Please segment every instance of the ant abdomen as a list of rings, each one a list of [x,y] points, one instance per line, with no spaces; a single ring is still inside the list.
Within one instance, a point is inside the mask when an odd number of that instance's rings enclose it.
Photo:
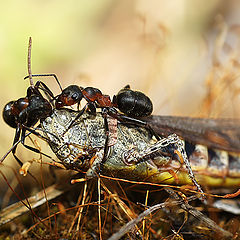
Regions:
[[[143,117],[151,115],[151,114],[153,110],[153,105],[149,97],[142,93],[143,92],[135,91],[131,90],[129,85],[126,86],[126,87],[119,91],[119,93],[115,96],[114,97],[113,101],[119,110],[128,116],[133,117]]]
[[[12,108],[15,101],[11,101],[5,105],[2,113],[3,118],[6,124],[7,123],[10,127],[15,128],[17,127],[17,124],[15,120],[15,116],[12,113]]]
[[[11,127],[16,128],[17,126],[19,115],[21,112],[29,106],[29,102],[28,98],[20,98],[16,101],[11,101],[5,105],[4,109],[3,110],[3,118],[6,123]]]

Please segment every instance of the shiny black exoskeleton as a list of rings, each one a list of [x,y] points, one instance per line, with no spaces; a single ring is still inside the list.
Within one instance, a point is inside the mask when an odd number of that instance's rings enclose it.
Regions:
[[[34,87],[29,87],[27,91],[27,96],[23,98],[19,98],[19,99],[15,101],[11,101],[5,105],[4,109],[3,110],[3,118],[6,123],[10,126],[16,129],[18,125],[22,125],[28,127],[35,125],[38,120],[45,118],[45,117],[50,115],[52,110],[52,107],[49,101],[44,98],[38,89],[40,85],[41,85],[45,86],[43,87],[49,90],[46,92],[51,94],[51,98],[53,95],[47,87],[46,85],[41,82],[37,82]]]
[[[113,102],[116,107],[122,112],[128,116],[133,117],[145,117],[151,115],[151,114],[153,110],[153,105],[149,97],[144,94],[144,93],[137,91],[135,91],[131,90],[129,85],[126,86],[126,87],[119,91],[117,95],[113,97]]]
[[[40,153],[39,150],[27,145],[24,143],[26,135],[27,130],[34,133],[34,134],[39,136],[40,134],[33,130],[32,127],[40,120],[44,119],[52,113],[52,106],[49,100],[45,99],[39,90],[42,89],[48,98],[54,98],[53,94],[49,88],[45,84],[40,81],[38,81],[34,86],[30,86],[27,90],[27,96],[23,98],[19,98],[19,99],[15,101],[11,101],[4,106],[3,113],[3,118],[6,123],[10,126],[16,129],[15,138],[14,136],[13,146],[11,150],[14,156],[21,165],[21,161],[17,158],[15,154],[18,142],[20,138],[23,145],[27,148],[35,152]],[[0,162],[4,160],[4,156],[0,161]]]

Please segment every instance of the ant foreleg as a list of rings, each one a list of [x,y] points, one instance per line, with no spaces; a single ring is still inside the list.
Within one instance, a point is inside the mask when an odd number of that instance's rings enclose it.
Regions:
[[[23,140],[21,138],[20,140],[21,128],[18,126],[16,130],[16,135],[15,133],[14,141],[12,146],[4,156],[0,159],[0,163],[2,163],[7,156],[12,152],[15,159],[18,163],[22,168],[23,164],[21,160],[17,157],[15,153],[16,153],[16,149],[18,144]],[[29,172],[30,176],[33,177],[34,180],[39,184],[39,183],[35,177]],[[25,137],[29,136],[32,133],[27,133],[29,134],[25,134]]]
[[[2,163],[8,155],[12,152],[13,152],[13,151],[21,141],[21,139],[19,139],[19,140],[15,142],[12,146],[7,152],[0,160],[0,163]],[[32,133],[29,133],[25,135],[26,137]]]
[[[77,115],[71,122],[67,129],[65,130],[64,135],[73,125],[80,117],[84,112],[86,110],[87,106],[87,103],[84,107]]]
[[[65,134],[73,125],[83,114],[86,110],[88,108],[92,114],[96,115],[96,108],[94,104],[90,102],[88,102],[79,112],[76,117],[72,120],[70,124],[64,133]]]
[[[17,157],[15,153],[13,153],[13,155],[15,159],[18,163],[20,166],[21,168],[23,166],[23,162]]]
[[[15,154],[17,146],[20,142],[22,143],[23,139],[22,141],[23,135],[20,140],[21,129],[22,130],[21,128],[17,128],[16,131],[15,138],[14,136],[14,141],[12,146],[4,156],[0,159],[0,163],[4,161],[7,156],[12,152],[15,158],[21,167],[24,164],[21,161]],[[43,139],[44,140],[49,142],[49,139],[46,138],[34,130],[28,127],[23,126],[30,132],[26,134],[24,130],[24,139],[30,135],[31,133]],[[52,160],[54,160],[54,159],[47,155],[47,156],[48,157]],[[39,153],[46,156],[44,153],[41,152]],[[56,136],[52,134],[54,136],[59,140]],[[26,146],[25,144],[22,145]],[[26,148],[28,148],[27,146]]]

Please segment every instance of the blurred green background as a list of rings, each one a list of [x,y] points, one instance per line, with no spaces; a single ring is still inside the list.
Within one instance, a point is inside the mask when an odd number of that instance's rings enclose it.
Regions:
[[[0,109],[9,101],[25,96],[29,82],[22,79],[27,75],[27,55],[28,39],[31,35],[33,40],[32,53],[32,73],[55,73],[64,87],[70,84],[77,84],[83,86],[94,86],[101,89],[103,93],[111,95],[116,94],[125,84],[130,84],[132,88],[145,92],[153,101],[155,114],[187,115],[194,116],[218,116],[239,117],[237,109],[239,84],[238,72],[239,40],[239,1],[201,0],[145,0],[133,1],[123,0],[119,1],[107,0],[96,1],[78,0],[50,0],[46,1],[26,0],[19,1],[10,0],[0,2],[0,72],[1,94]],[[7,126],[1,119],[0,150],[1,156],[10,148],[14,135],[14,130]],[[59,91],[54,79],[44,77],[43,81],[57,94]],[[27,159],[32,158],[32,153],[24,149],[21,153],[21,159]],[[8,164],[12,156],[5,160]],[[20,156],[21,147],[18,152]]]

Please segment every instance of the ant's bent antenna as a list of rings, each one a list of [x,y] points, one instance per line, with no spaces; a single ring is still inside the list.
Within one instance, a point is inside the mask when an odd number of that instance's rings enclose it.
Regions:
[[[30,73],[28,76],[24,77],[24,80],[28,78],[30,79],[30,77],[47,77],[49,76],[54,77],[61,91],[63,91],[62,87],[56,75],[54,74],[33,74],[30,76]]]
[[[32,43],[32,39],[33,38],[29,37],[28,53],[28,71],[30,82],[31,87],[34,87],[34,84],[32,79],[31,64],[31,53]]]
[[[32,43],[32,39],[33,38],[29,37],[28,54],[28,76],[24,77],[24,80],[28,78],[29,78],[31,87],[34,87],[33,79],[31,78],[36,77],[42,76],[43,77],[50,76],[54,77],[61,91],[63,91],[62,87],[56,75],[54,74],[35,74],[33,75],[31,71],[31,53]]]

